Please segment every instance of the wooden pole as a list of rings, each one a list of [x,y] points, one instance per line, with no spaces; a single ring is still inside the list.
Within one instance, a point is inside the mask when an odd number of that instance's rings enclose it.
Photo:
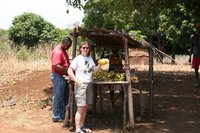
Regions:
[[[76,50],[77,42],[77,38],[78,36],[76,32],[76,28],[74,28],[73,37],[73,43],[72,48],[73,46],[72,53],[72,59],[76,57]]]
[[[128,103],[129,119],[130,127],[134,128],[134,112],[133,105],[132,90],[131,84],[130,71],[130,66],[129,55],[128,46],[128,42],[127,38],[123,37],[124,41],[125,58],[125,67],[126,79],[130,84],[128,86]]]
[[[70,130],[73,129],[73,123],[72,125],[73,119],[73,93],[74,83],[71,82],[67,84],[69,84],[69,93],[68,102],[66,106],[66,108],[65,119],[63,123],[63,127],[67,127],[69,123],[69,126]],[[77,38],[78,36],[76,32],[76,28],[75,28],[73,33],[72,35],[73,39],[72,50],[72,59],[75,58],[76,54]]]
[[[149,89],[150,93],[150,110],[149,115],[151,119],[153,115],[153,112],[154,108],[153,110],[154,104],[154,88],[153,90],[154,86],[153,73],[153,49],[149,47],[148,49],[149,55],[149,75],[150,87],[150,91]]]
[[[127,121],[126,123],[127,116],[126,111],[127,113],[127,85],[123,85],[122,88],[123,86],[124,97],[123,101],[124,99],[123,104],[123,132],[125,133],[126,131],[126,127]]]

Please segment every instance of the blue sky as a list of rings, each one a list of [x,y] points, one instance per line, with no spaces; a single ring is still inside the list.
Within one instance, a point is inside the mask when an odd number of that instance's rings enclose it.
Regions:
[[[16,16],[20,15],[25,12],[31,12],[37,14],[41,16],[47,21],[51,23],[58,28],[64,29],[65,28],[73,28],[74,24],[81,24],[83,16],[83,11],[78,10],[80,9],[75,9],[72,7],[67,7],[65,0],[2,0],[0,6],[0,28],[3,29],[7,29],[11,26],[13,18]],[[68,8],[70,12],[67,15],[66,11]]]

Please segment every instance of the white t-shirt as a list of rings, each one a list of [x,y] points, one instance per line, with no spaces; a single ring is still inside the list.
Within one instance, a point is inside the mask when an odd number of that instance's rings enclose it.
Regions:
[[[70,66],[72,68],[75,70],[75,76],[82,82],[92,82],[92,78],[93,68],[95,65],[95,64],[92,58],[90,57],[92,56],[87,57],[80,55],[79,55],[75,57],[71,63]]]

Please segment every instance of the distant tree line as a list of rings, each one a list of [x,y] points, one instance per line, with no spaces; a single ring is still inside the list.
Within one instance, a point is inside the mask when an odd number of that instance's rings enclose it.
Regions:
[[[134,32],[139,33],[146,36],[146,39],[149,41],[159,49],[167,53],[174,54],[186,54],[188,50],[190,37],[195,31],[195,24],[200,22],[200,0],[192,0],[188,1],[182,0],[173,0],[175,1],[167,0],[123,0],[123,2],[120,0],[66,0],[67,4],[84,10],[85,15],[83,21],[85,28],[103,28],[120,30],[122,29],[128,32]],[[71,31],[67,30],[68,29],[62,30],[57,28],[50,23],[46,21],[40,16],[36,14],[32,13],[23,13],[22,15],[16,16],[13,20],[12,25],[8,30],[10,39],[17,45],[23,44],[29,47],[35,46],[40,43],[50,43],[58,41]]]
[[[177,54],[186,54],[189,47],[189,43],[190,37],[195,31],[195,24],[200,22],[200,0],[188,0],[190,1],[182,0],[122,0],[66,0],[67,4],[74,7],[84,10],[85,15],[83,21],[85,28],[100,28],[115,29],[119,30],[123,29],[128,32],[131,31],[141,31],[141,33],[147,37],[148,41],[152,42],[155,46],[161,50],[174,55]]]

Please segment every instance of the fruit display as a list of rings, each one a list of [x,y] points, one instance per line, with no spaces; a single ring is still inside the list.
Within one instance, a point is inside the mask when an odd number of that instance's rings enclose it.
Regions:
[[[102,70],[97,73],[94,73],[93,76],[93,80],[100,81],[125,81],[126,79],[125,73],[121,72],[118,72],[106,70]],[[131,81],[133,82],[137,82],[139,80],[138,77],[139,76],[133,75],[131,77]]]
[[[104,81],[125,81],[126,77],[125,78],[125,73],[123,73],[112,71],[106,70],[102,70],[97,73],[93,74],[93,80]]]

